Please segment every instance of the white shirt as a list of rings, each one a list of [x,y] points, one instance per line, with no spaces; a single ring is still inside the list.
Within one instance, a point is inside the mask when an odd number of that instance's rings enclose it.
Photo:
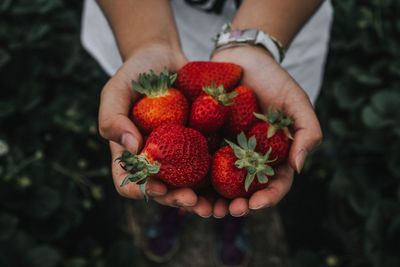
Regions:
[[[328,49],[328,45],[333,14],[333,9],[330,1],[326,0],[322,4],[317,12],[310,19],[293,40],[288,50],[282,65],[302,87],[307,93],[311,101],[314,103],[320,90],[322,80],[325,61]],[[228,0],[221,15],[204,12],[188,5],[182,0],[173,0],[171,3],[182,44],[183,50],[189,60],[208,60],[214,44],[212,38],[220,31],[223,24],[231,21],[236,11],[234,1]],[[81,37],[82,43],[85,48],[99,63],[102,67],[109,75],[113,75],[122,64],[122,61],[111,29],[107,21],[95,0],[85,0],[84,6]]]

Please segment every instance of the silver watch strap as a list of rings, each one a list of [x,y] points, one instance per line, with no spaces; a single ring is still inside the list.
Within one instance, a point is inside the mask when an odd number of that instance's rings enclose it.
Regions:
[[[283,61],[285,52],[280,42],[270,35],[262,31],[255,29],[238,30],[238,29],[231,30],[229,23],[228,25],[224,25],[223,31],[217,35],[216,40],[215,46],[215,50],[219,50],[231,47],[244,45],[246,44],[255,45],[259,45],[263,47],[268,51],[269,51],[276,61],[280,63]]]

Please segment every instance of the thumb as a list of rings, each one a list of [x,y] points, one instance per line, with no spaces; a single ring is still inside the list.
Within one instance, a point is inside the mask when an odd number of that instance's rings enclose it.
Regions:
[[[106,139],[119,143],[126,149],[132,153],[137,154],[143,142],[142,137],[138,129],[130,119],[128,116],[132,99],[136,98],[135,93],[131,90],[128,83],[118,80],[118,73],[106,84],[101,93],[99,112],[99,131],[101,136]]]

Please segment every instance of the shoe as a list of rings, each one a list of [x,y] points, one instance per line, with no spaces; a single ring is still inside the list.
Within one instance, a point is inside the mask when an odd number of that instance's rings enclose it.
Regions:
[[[165,263],[171,260],[171,259],[179,249],[180,242],[179,241],[180,234],[186,219],[185,212],[182,210],[176,208],[164,207],[160,207],[161,211],[160,216],[156,217],[156,220],[148,227],[146,234],[146,240],[143,249],[145,256],[151,261],[157,263]]]
[[[217,266],[224,267],[247,267],[250,259],[250,249],[248,244],[247,233],[244,226],[245,224],[245,218],[237,218],[228,216],[224,218],[216,221],[216,249],[215,254],[216,262]]]

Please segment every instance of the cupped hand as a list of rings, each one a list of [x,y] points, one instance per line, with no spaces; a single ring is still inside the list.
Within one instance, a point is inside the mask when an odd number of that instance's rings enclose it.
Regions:
[[[110,141],[110,145],[112,160],[112,172],[114,184],[119,194],[126,198],[139,199],[143,198],[143,194],[137,184],[131,183],[121,187],[121,183],[127,174],[115,160],[120,156],[125,149],[134,154],[139,153],[143,145],[143,138],[138,129],[130,119],[129,116],[132,102],[136,100],[138,96],[131,88],[131,81],[137,79],[139,74],[152,70],[159,74],[165,67],[172,71],[176,71],[188,62],[180,51],[175,52],[168,47],[161,45],[154,45],[139,49],[129,57],[125,61],[119,70],[110,79],[104,87],[101,94],[99,113],[99,131],[102,137]],[[145,190],[148,196],[163,205],[178,207],[183,207],[189,211],[194,212],[205,217],[210,216],[212,212],[212,204],[203,197],[197,195],[193,190],[186,188],[172,190],[168,190],[165,184],[155,179],[150,178],[147,183]]]
[[[317,118],[312,105],[306,93],[300,86],[273,58],[266,50],[260,47],[252,46],[243,46],[218,51],[212,56],[212,61],[227,62],[235,63],[243,67],[244,71],[242,83],[252,88],[258,98],[261,109],[266,112],[269,106],[282,111],[294,120],[293,130],[294,138],[289,153],[288,162],[275,169],[275,175],[269,182],[265,189],[255,192],[249,199],[241,198],[234,199],[230,201],[223,199],[218,199],[215,203],[213,210],[214,217],[222,217],[229,213],[233,216],[243,216],[247,214],[251,211],[274,206],[283,198],[290,189],[293,179],[293,170],[300,172],[303,166],[308,153],[312,151],[314,147],[320,143],[322,139],[322,132]]]

